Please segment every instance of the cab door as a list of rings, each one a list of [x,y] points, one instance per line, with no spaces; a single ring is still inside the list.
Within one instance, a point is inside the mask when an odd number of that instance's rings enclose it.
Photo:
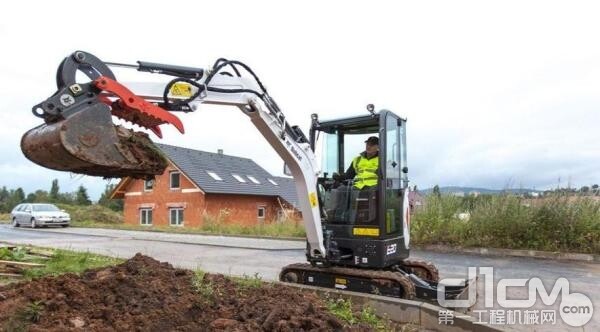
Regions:
[[[382,192],[380,193],[383,198],[383,217],[382,233],[387,237],[402,237],[406,248],[408,248],[409,237],[408,228],[405,218],[405,211],[408,206],[408,192],[407,188],[408,184],[406,161],[405,130],[405,121],[391,112],[385,112],[381,119],[381,127],[385,129],[383,133],[384,139],[384,146],[379,148],[384,151],[380,167],[382,172],[383,180]]]

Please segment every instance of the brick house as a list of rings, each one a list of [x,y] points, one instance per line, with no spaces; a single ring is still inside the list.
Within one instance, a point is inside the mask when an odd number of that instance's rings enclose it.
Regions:
[[[169,161],[169,165],[163,174],[151,180],[123,178],[112,192],[111,198],[124,198],[124,220],[126,224],[168,226],[185,226],[194,227],[201,226],[204,220],[218,220],[222,222],[233,222],[246,225],[275,220],[281,216],[298,215],[296,190],[293,179],[273,176],[250,159],[226,155],[221,152],[213,153],[162,144],[157,144]]]

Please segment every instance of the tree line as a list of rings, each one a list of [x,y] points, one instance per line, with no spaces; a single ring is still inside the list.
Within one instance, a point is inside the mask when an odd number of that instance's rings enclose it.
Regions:
[[[0,190],[0,213],[9,213],[17,205],[21,203],[44,203],[65,204],[83,206],[91,205],[92,202],[88,194],[87,189],[81,184],[75,192],[61,192],[60,189],[58,179],[54,179],[51,184],[49,191],[39,189],[27,195],[21,187],[14,189],[8,189],[4,185]],[[122,211],[123,207],[123,200],[110,200],[110,194],[114,188],[115,184],[107,184],[104,191],[99,199],[98,204],[102,205],[117,211]]]

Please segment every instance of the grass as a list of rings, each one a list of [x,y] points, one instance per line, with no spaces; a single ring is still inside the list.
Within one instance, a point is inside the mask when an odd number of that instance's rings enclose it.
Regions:
[[[413,244],[442,244],[466,247],[488,247],[586,253],[600,254],[600,202],[584,197],[553,196],[541,199],[526,199],[511,195],[484,195],[477,197],[438,196],[430,195],[422,208],[415,213],[410,225]],[[469,212],[468,220],[460,219],[458,214]]]
[[[65,250],[53,249],[44,249],[44,251],[53,252],[52,256],[46,259],[26,254],[26,250],[21,247],[11,250],[4,248],[0,248],[0,259],[14,260],[18,261],[44,264],[45,267],[24,269],[24,279],[29,280],[36,278],[51,275],[55,276],[65,273],[80,273],[88,269],[103,267],[117,264],[123,261],[120,259],[94,254],[87,252],[83,253]]]
[[[276,222],[264,222],[253,225],[244,225],[234,222],[225,222],[221,216],[204,215],[202,225],[199,229],[204,232],[215,234],[255,235],[276,237],[280,237],[284,236],[289,237],[306,237],[304,226],[302,223],[292,219],[287,219]]]
[[[112,210],[106,207],[96,204],[84,206],[64,204],[56,204],[59,208],[64,210],[70,214],[72,222],[77,223],[100,223],[110,225],[123,224],[123,214]]]
[[[245,289],[260,288],[263,284],[262,277],[257,273],[256,272],[253,276],[249,276],[245,274],[241,277],[233,277],[232,280],[237,284],[240,289]]]
[[[192,281],[194,290],[200,295],[201,299],[205,300],[212,304],[214,303],[215,299],[215,287],[210,281],[206,281],[204,277],[205,277],[206,273],[201,270],[196,270]]]
[[[351,325],[362,324],[368,325],[378,331],[387,331],[391,330],[389,320],[383,319],[376,315],[374,309],[368,305],[362,306],[361,310],[356,310],[353,305],[351,300],[342,298],[333,299],[329,298],[326,302],[329,311],[343,321]]]
[[[75,227],[106,228],[128,230],[144,231],[163,232],[185,234],[224,235],[236,235],[283,238],[289,237],[298,238],[305,238],[304,226],[295,222],[271,223],[260,224],[249,226],[230,223],[217,226],[215,225],[204,225],[200,227],[190,227],[150,226],[134,225],[121,223],[117,224],[96,222],[92,221],[74,221],[70,224]]]

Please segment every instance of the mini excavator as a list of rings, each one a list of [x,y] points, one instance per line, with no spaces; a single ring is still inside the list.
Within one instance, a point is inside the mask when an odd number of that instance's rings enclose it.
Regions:
[[[139,61],[135,64],[104,62],[89,52],[76,51],[62,61],[57,70],[56,81],[58,89],[51,97],[33,107],[32,113],[45,122],[23,134],[20,147],[28,159],[47,168],[94,176],[148,178],[162,174],[167,165],[166,159],[147,134],[112,123],[115,117],[148,129],[158,137],[162,137],[160,125],[172,125],[184,134],[184,126],[175,112],[194,112],[203,104],[235,106],[247,116],[285,163],[288,174],[293,176],[307,237],[306,256],[308,262],[285,266],[280,273],[280,281],[409,299],[417,298],[432,301],[437,298],[439,277],[437,268],[429,262],[409,258],[410,246],[410,217],[406,138],[406,120],[387,110],[375,111],[371,104],[366,115],[324,121],[320,120],[317,114],[312,115],[308,138],[298,126],[289,125],[282,111],[254,72],[245,63],[220,58],[209,70],[198,68]],[[349,149],[355,141],[376,135],[379,139],[379,162],[377,186],[361,190],[355,188],[351,179],[341,181],[332,174],[341,173],[359,151]],[[172,77],[168,83],[141,82],[124,84],[117,80],[110,67],[119,67]],[[467,280],[460,285],[441,287],[445,299],[456,299],[470,286]],[[322,151],[324,162],[319,167],[315,152]],[[77,83],[76,75],[89,78],[86,82]]]

